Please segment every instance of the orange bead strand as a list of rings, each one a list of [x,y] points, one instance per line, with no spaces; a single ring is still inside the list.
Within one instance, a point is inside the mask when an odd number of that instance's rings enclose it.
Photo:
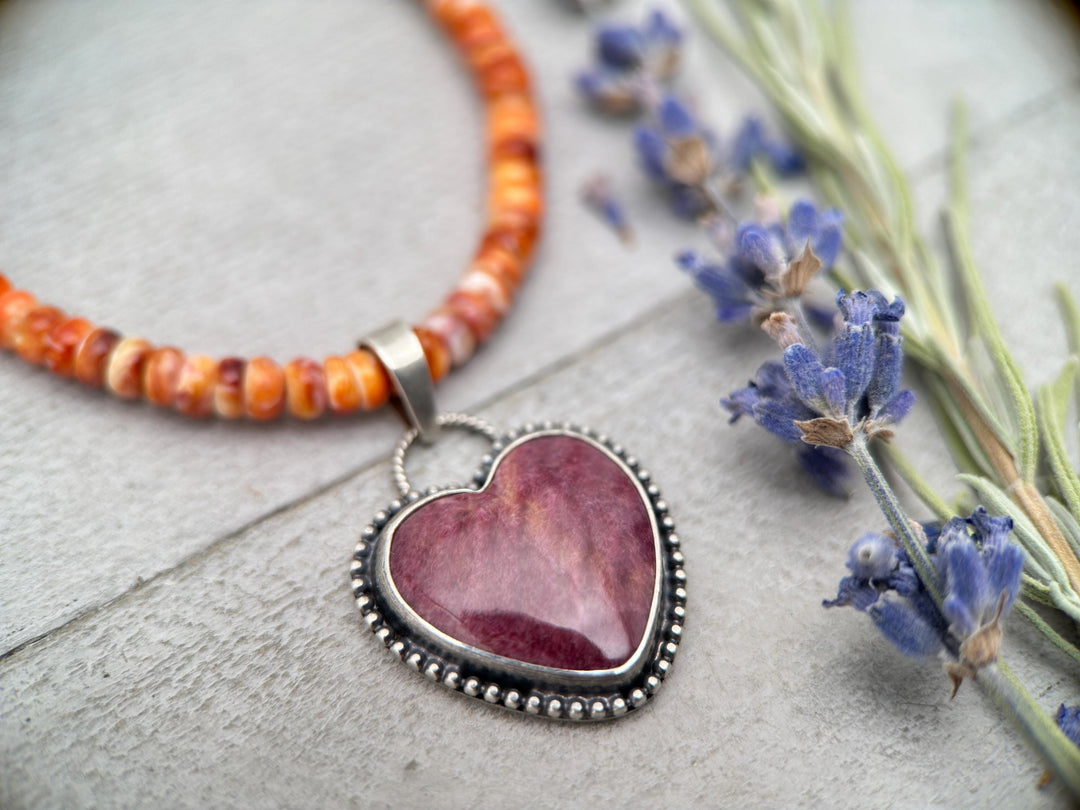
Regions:
[[[0,274],[0,348],[13,350],[27,361],[126,399],[143,399],[192,417],[246,418],[263,422],[287,413],[301,420],[317,419],[327,411],[341,415],[377,409],[386,403],[392,391],[389,376],[373,353],[365,348],[321,361],[299,358],[282,367],[268,357],[215,359],[169,347],[157,348],[141,338],[127,337],[47,305]],[[455,45],[485,103],[487,156],[489,167],[486,229],[456,288],[414,328],[426,357],[433,381],[469,360],[478,345],[488,338],[510,308],[533,253],[544,212],[540,117],[532,93],[529,72],[494,11],[478,0],[426,0],[427,11]]]

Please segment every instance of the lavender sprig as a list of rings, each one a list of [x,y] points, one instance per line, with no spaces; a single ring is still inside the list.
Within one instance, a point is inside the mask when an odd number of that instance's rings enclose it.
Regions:
[[[771,432],[786,439],[843,451],[857,464],[889,524],[895,542],[883,535],[864,536],[849,552],[850,576],[841,580],[836,600],[826,601],[826,606],[849,605],[869,614],[878,628],[903,653],[920,657],[944,656],[954,695],[966,678],[979,683],[1021,726],[1055,772],[1075,795],[1080,795],[1080,751],[1051,720],[1000,659],[1003,621],[1019,594],[1025,554],[1007,538],[1014,528],[1010,517],[991,518],[981,507],[966,519],[954,518],[932,533],[908,517],[868,447],[874,438],[892,438],[892,428],[912,406],[913,394],[898,388],[903,357],[899,324],[904,312],[903,303],[872,291],[837,294],[842,320],[831,343],[821,351],[807,347],[792,316],[776,313],[763,324],[783,349],[783,364],[769,367],[770,379],[734,393],[724,404],[738,416],[746,413]],[[778,377],[782,369],[786,385]]]
[[[758,0],[687,0],[700,22],[764,89],[808,160],[812,178],[827,200],[848,214],[851,262],[863,283],[901,292],[910,307],[904,328],[911,357],[922,367],[947,440],[965,481],[992,510],[1010,517],[1026,554],[1022,593],[1080,621],[1080,479],[1068,463],[1061,428],[1067,403],[1077,392],[1073,380],[1079,359],[1070,360],[1058,381],[1039,390],[1038,402],[1030,395],[994,321],[974,260],[967,228],[967,205],[963,170],[967,138],[961,107],[956,117],[949,204],[943,216],[949,241],[949,258],[963,299],[953,296],[954,284],[916,231],[911,195],[903,176],[871,120],[860,90],[847,20],[824,9],[818,1],[770,3],[767,12]],[[978,682],[1016,719],[1076,797],[1080,797],[1080,754],[1001,662],[980,670]],[[848,454],[857,461],[909,555],[911,543],[896,530],[904,515],[864,443],[850,442]],[[1026,605],[1016,606],[1055,647],[1065,647],[1073,661],[1080,659],[1080,648],[1056,633]],[[1080,317],[1067,302],[1063,307],[1071,335],[1080,333]],[[972,347],[991,360],[989,371],[971,363]],[[1046,457],[1049,476],[1039,476],[1041,456]],[[911,557],[921,581],[927,579],[916,560]],[[1070,351],[1080,352],[1079,339],[1070,341]]]
[[[867,284],[901,292],[909,306],[905,326],[908,354],[924,369],[941,427],[958,466],[980,499],[1015,518],[1018,538],[1031,558],[1057,561],[1029,572],[1037,585],[1053,593],[1054,607],[1080,622],[1080,481],[1068,463],[1060,423],[1065,404],[1077,394],[1068,384],[1046,386],[1032,399],[994,321],[973,257],[968,232],[964,168],[967,138],[962,107],[957,109],[952,150],[949,203],[944,214],[954,278],[950,278],[916,230],[912,196],[903,175],[873,123],[860,88],[849,27],[841,12],[829,14],[817,1],[774,3],[766,20],[752,0],[688,0],[688,5],[707,31],[747,70],[769,97],[808,160],[810,173],[824,196],[848,215],[848,245],[856,274]],[[990,368],[977,367],[970,361],[974,350],[991,359]],[[1063,303],[1067,324],[1076,321],[1075,308]],[[1049,476],[1039,476],[1041,455],[1049,462]],[[812,61],[797,57],[808,49],[821,57]],[[1075,340],[1069,350],[1075,356],[1080,348]],[[1037,593],[1026,584],[1024,591],[1034,598]]]
[[[774,313],[762,325],[782,348],[782,378],[778,366],[766,364],[767,386],[756,380],[721,403],[736,419],[745,414],[782,440],[845,452],[861,472],[928,592],[940,603],[940,586],[935,568],[869,450],[869,442],[876,438],[892,438],[892,428],[904,418],[914,403],[913,392],[899,387],[903,356],[898,324],[905,311],[901,299],[888,300],[877,291],[838,293],[836,301],[842,320],[830,344],[821,350],[811,347],[795,319],[785,313]]]

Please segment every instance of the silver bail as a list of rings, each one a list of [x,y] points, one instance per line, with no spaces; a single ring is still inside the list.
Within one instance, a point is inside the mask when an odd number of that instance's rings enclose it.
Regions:
[[[359,343],[360,348],[369,348],[378,358],[388,372],[401,406],[404,418],[410,426],[416,429],[421,442],[429,445],[439,437],[439,427],[437,423],[433,383],[422,346],[417,336],[405,323],[399,320],[391,323],[365,336]]]

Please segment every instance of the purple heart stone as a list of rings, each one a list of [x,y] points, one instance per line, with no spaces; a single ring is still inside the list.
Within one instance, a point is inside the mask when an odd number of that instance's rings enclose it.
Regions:
[[[657,581],[657,547],[651,515],[638,484],[616,461],[588,440],[565,435],[541,435],[515,444],[497,462],[493,477],[482,491],[445,495],[418,506],[395,528],[389,550],[389,571],[397,591],[414,612],[445,635],[491,653],[535,665],[568,670],[593,671],[619,668],[634,656],[650,624]]]

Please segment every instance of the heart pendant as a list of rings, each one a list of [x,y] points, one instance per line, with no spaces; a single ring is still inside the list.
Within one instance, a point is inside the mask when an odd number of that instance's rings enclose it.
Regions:
[[[404,495],[364,528],[350,568],[354,593],[365,622],[393,653],[412,668],[454,690],[505,708],[554,719],[599,720],[619,717],[643,705],[659,688],[677,651],[685,614],[685,572],[673,521],[648,472],[619,446],[590,430],[567,425],[527,426],[499,437],[472,417],[445,415],[441,424],[490,432],[494,445],[468,487],[430,488],[423,495],[412,490],[404,475],[404,454],[415,435],[405,437],[395,461],[395,476]]]

